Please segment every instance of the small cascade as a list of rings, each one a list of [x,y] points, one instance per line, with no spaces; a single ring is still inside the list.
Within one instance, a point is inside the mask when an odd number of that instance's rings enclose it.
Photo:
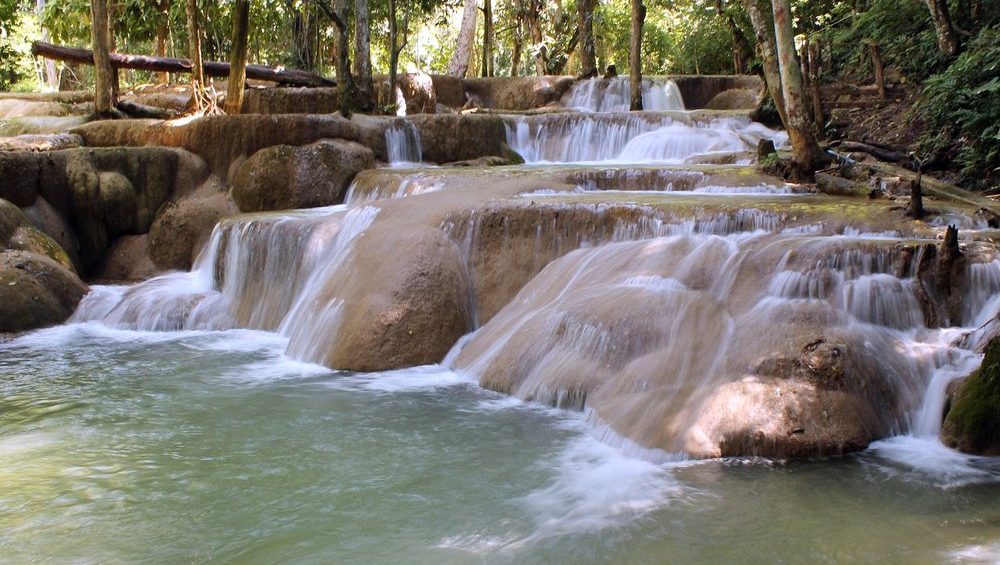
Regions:
[[[922,426],[908,415],[935,410],[940,425],[940,404],[928,409],[924,393],[942,374],[962,375],[968,355],[951,346],[956,330],[926,330],[912,272],[902,269],[909,255],[893,244],[849,238],[740,234],[720,237],[694,234],[669,236],[574,251],[549,264],[459,350],[449,355],[454,367],[479,378],[485,386],[539,402],[575,408],[587,407],[613,428],[647,445],[704,456],[726,454],[725,438],[746,429],[779,430],[809,417],[808,397],[852,415],[834,426],[859,426],[857,433],[894,434]],[[825,378],[843,379],[833,388],[805,392]],[[810,442],[821,451],[824,439],[813,423],[817,436],[792,440]],[[798,449],[781,439],[768,453]]]
[[[393,166],[404,166],[416,164],[422,162],[422,151],[419,133],[415,126],[409,121],[404,119],[395,121],[385,132],[385,139],[389,164]]]
[[[277,331],[290,338],[289,353],[302,360],[313,361],[322,359],[321,344],[337,330],[337,314],[341,300],[329,285],[335,274],[348,259],[354,241],[375,220],[378,210],[369,206],[346,210],[344,205],[289,214],[240,217],[220,223],[189,273],[169,273],[130,287],[100,287],[85,297],[70,322],[98,321],[113,327],[153,331],[247,328]]]
[[[609,161],[627,163],[683,164],[698,156],[753,151],[760,139],[773,139],[778,146],[784,145],[787,136],[746,118],[734,117],[707,119],[683,119],[667,114],[632,113],[594,115],[566,113],[512,118],[507,121],[507,143],[529,163],[580,163]]]
[[[445,187],[440,177],[417,172],[395,173],[384,170],[377,170],[363,171],[357,175],[347,191],[345,202],[348,206],[362,205],[385,199],[402,198],[440,190]]]
[[[619,112],[626,112],[630,110],[631,90],[629,77],[620,76],[608,79],[594,78],[576,82],[565,96],[562,103],[565,107],[584,112],[602,113]],[[644,78],[642,82],[643,111],[683,111],[685,108],[679,87],[671,80]]]

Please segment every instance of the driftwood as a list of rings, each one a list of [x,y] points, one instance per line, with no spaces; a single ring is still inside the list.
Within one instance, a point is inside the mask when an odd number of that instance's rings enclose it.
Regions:
[[[311,87],[334,86],[335,82],[310,72],[297,69],[274,68],[258,65],[246,65],[246,78],[274,82],[287,85]],[[110,56],[112,67],[116,69],[122,68],[144,70],[154,72],[191,73],[191,62],[185,59],[158,57],[113,53]],[[37,41],[32,44],[32,55],[41,57],[90,65],[94,64],[92,50],[73,48]],[[224,77],[229,75],[230,64],[205,60],[202,65],[205,76]]]
[[[900,150],[881,145],[851,141],[844,141],[839,144],[839,148],[845,151],[866,153],[882,161],[901,164],[909,168],[913,168],[913,160],[910,155]]]

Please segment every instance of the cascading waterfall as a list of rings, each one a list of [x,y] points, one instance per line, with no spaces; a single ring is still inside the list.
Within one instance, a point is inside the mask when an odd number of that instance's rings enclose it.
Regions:
[[[923,392],[941,375],[960,376],[975,356],[950,345],[956,331],[925,329],[911,266],[900,270],[906,260],[899,248],[864,239],[758,235],[724,236],[687,235],[613,244],[573,252],[547,266],[501,311],[449,356],[455,368],[477,376],[484,385],[531,400],[566,407],[588,407],[601,420],[643,443],[702,456],[717,456],[734,432],[733,409],[764,429],[798,425],[795,417],[785,422],[781,415],[802,410],[796,399],[784,410],[779,400],[765,402],[760,395],[781,394],[796,378],[792,361],[813,343],[835,343],[835,366],[844,366],[841,386],[857,399],[840,407],[839,413],[852,412],[850,421],[883,435],[923,429],[923,420],[940,423],[940,404],[935,416],[915,417],[927,403]],[[836,393],[820,389],[810,392],[832,407],[846,401]],[[1000,272],[993,262],[979,264],[981,269]],[[996,295],[1000,285],[992,285],[981,292]],[[809,428],[802,441],[822,442],[824,438],[809,438]],[[981,301],[972,308],[988,306]]]
[[[564,98],[562,103],[565,107],[584,112],[604,113],[629,111],[631,94],[629,77],[621,76],[608,79],[596,78],[579,81],[574,84]],[[642,86],[643,111],[685,111],[682,95],[676,84],[671,80],[643,78]]]
[[[138,330],[159,331],[206,329],[218,330],[238,327],[277,331],[290,338],[288,351],[297,358],[308,361],[322,360],[322,352],[315,344],[312,334],[334,335],[341,298],[327,288],[330,277],[347,261],[354,241],[376,218],[378,210],[369,206],[346,210],[345,205],[290,214],[275,214],[244,217],[219,223],[190,273],[168,273],[131,287],[101,287],[84,298],[70,322],[99,321],[108,325]]]
[[[395,122],[384,133],[388,159],[390,166],[407,166],[420,163],[422,159],[422,151],[419,133],[415,126],[408,120],[403,119]]]
[[[512,118],[507,121],[507,143],[529,163],[574,163],[601,162],[683,164],[695,157],[704,155],[748,152],[755,149],[760,139],[773,139],[777,147],[785,144],[788,136],[745,118],[732,117],[705,119],[692,119],[664,114],[633,113],[596,115],[565,113]]]

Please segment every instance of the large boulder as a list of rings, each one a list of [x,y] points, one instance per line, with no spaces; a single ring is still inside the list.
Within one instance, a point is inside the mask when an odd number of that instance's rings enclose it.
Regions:
[[[436,228],[414,226],[401,238],[391,226],[381,226],[361,236],[353,253],[350,267],[339,271],[342,275],[330,281],[330,288],[338,288],[338,295],[347,297],[338,330],[324,350],[323,357],[315,360],[332,367],[355,371],[376,371],[439,362],[457,340],[471,329],[472,313],[468,298],[471,289],[458,246]],[[322,337],[315,335],[293,336],[290,350],[294,353],[297,348]]]
[[[984,359],[979,369],[958,386],[952,404],[946,415],[942,433],[942,438],[945,443],[964,452],[995,456],[1000,454],[1000,338],[995,338],[987,345]]]
[[[189,270],[198,254],[206,243],[219,220],[239,212],[229,195],[224,192],[209,197],[188,199],[175,203],[169,203],[157,218],[149,232],[148,247],[149,255],[156,266],[162,269]]]
[[[354,176],[360,171],[374,166],[374,155],[372,150],[358,143],[344,140],[324,140],[305,146],[276,145],[257,152],[239,166],[232,182],[232,195],[239,209],[245,213],[263,211],[317,207],[341,203]]]
[[[77,276],[65,267],[46,257],[33,253],[22,251],[7,250],[0,253],[0,332],[19,332],[57,324],[62,322],[70,316],[88,288]]]

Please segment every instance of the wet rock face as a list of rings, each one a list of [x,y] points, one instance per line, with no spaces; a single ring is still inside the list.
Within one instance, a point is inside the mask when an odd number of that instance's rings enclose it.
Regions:
[[[443,163],[475,159],[486,156],[505,156],[505,140],[506,132],[503,120],[498,116],[476,115],[419,115],[408,118],[419,131],[424,161]]]
[[[21,151],[0,153],[0,177],[11,180],[0,184],[0,196],[28,210],[36,225],[61,244],[82,272],[87,272],[99,263],[110,242],[121,235],[145,233],[149,230],[160,207],[174,190],[176,177],[191,156],[170,148],[81,148],[37,153]]]
[[[360,171],[374,166],[374,155],[372,150],[358,143],[341,140],[325,140],[305,146],[297,147],[282,145],[267,148],[257,152],[239,166],[232,182],[232,196],[242,212],[252,212],[317,207],[341,203],[354,176]]]
[[[946,415],[942,432],[942,440],[948,445],[967,453],[995,456],[1000,454],[1000,339],[994,338],[987,346],[985,356],[980,368],[956,388],[954,398]]]
[[[221,219],[236,214],[238,210],[228,194],[221,193],[209,197],[188,199],[168,204],[156,219],[148,234],[148,253],[154,264],[161,269],[185,270],[190,269],[198,253],[208,239],[216,223]]]

